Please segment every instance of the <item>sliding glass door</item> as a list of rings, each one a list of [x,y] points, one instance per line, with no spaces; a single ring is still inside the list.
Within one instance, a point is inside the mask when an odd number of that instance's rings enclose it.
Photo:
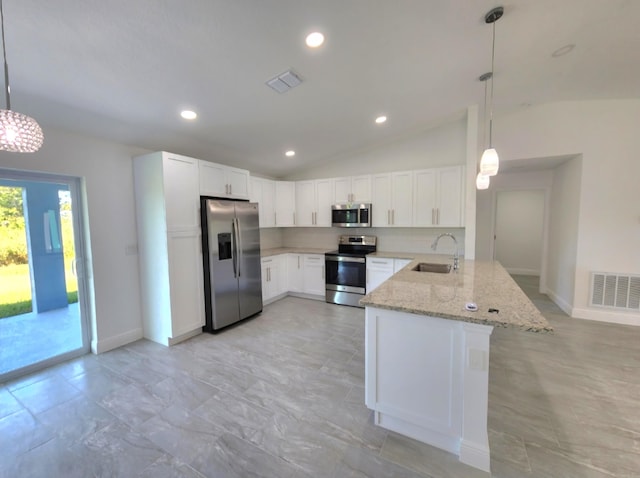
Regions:
[[[85,311],[84,251],[80,179],[76,178],[25,172],[0,170],[0,382],[89,352],[89,336]]]

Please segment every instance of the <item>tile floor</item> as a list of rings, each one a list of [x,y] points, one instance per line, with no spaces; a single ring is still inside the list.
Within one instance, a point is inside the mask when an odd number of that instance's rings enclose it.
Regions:
[[[266,307],[261,316],[215,336],[204,334],[169,349],[144,340],[99,356],[89,355],[0,386],[0,477],[281,477],[484,477],[488,475],[461,464],[452,455],[373,426],[371,414],[363,405],[364,387],[363,310],[289,297]],[[499,328],[493,332],[490,377],[489,424],[493,477],[638,477],[640,473],[640,328],[567,319],[546,297],[537,293],[535,279],[517,276],[517,280],[557,330],[554,334],[540,335]]]

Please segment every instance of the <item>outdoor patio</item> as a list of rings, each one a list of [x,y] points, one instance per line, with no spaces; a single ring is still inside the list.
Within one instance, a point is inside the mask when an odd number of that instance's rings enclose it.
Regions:
[[[78,303],[73,303],[64,308],[57,309],[38,314],[34,312],[0,319],[0,375],[82,347],[81,321]]]

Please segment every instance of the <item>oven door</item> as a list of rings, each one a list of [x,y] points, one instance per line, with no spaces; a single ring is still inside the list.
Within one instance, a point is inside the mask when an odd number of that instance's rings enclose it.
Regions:
[[[366,280],[366,261],[364,257],[331,256],[325,255],[326,285],[326,289],[341,292],[347,292],[359,294],[365,294]]]

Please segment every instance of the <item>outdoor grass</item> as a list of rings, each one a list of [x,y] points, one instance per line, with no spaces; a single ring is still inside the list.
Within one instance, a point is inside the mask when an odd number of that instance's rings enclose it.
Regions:
[[[29,268],[28,264],[18,265],[0,266],[0,319],[3,318],[30,312],[32,311],[32,304]],[[69,303],[77,302],[77,281],[75,276],[71,272],[70,264],[65,264],[65,274],[67,289],[67,294]]]

